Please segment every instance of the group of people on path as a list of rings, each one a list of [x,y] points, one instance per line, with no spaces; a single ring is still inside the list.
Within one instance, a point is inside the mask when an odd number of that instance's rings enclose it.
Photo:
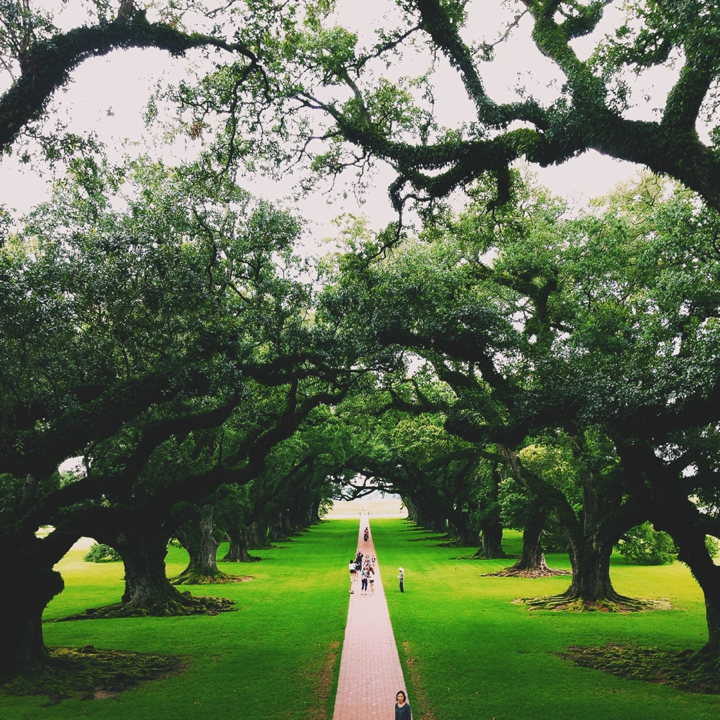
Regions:
[[[370,594],[374,594],[375,571],[376,559],[374,555],[365,555],[359,548],[356,555],[349,563],[350,583],[350,593],[354,594],[353,583],[361,580],[361,594],[368,594],[368,587],[370,590]],[[412,713],[405,691],[401,690],[396,693],[395,720],[412,720]],[[404,569],[400,566],[398,575],[400,592],[404,592]],[[369,541],[369,530],[367,526],[363,533],[364,543]]]
[[[361,580],[361,594],[368,594],[368,588],[371,594],[374,594],[375,572],[376,559],[374,555],[372,557],[364,555],[359,549],[356,556],[349,564],[351,586],[349,592],[354,594],[352,583]]]
[[[375,569],[376,559],[374,555],[370,556],[365,556],[360,549],[358,550],[355,558],[351,559],[349,564],[350,582],[350,594],[354,593],[352,582],[361,581],[361,594],[368,594],[368,586],[370,590],[370,594],[374,594],[374,587],[376,570]],[[404,593],[404,569],[400,566],[398,576],[400,593]],[[364,534],[365,542],[368,539],[369,529],[366,528]]]

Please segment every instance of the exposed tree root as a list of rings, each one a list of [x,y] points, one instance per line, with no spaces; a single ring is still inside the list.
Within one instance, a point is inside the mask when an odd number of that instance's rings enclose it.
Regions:
[[[179,657],[163,656],[107,650],[98,650],[89,645],[81,649],[61,648],[49,648],[50,658],[47,663],[33,668],[32,672],[18,677],[0,687],[0,695],[19,695],[23,696],[42,695],[48,696],[53,703],[69,698],[86,699],[102,699],[114,696],[140,682],[162,679],[173,673],[183,670],[185,666]]]
[[[557,653],[560,657],[583,667],[591,668],[622,677],[660,684],[664,684],[685,691],[713,694],[720,694],[720,658],[717,649],[705,648],[699,651],[686,650],[679,653],[635,646],[608,645],[600,647],[586,647],[572,646],[564,653]]]
[[[253,556],[248,553],[241,559],[239,558],[230,557],[230,553],[227,553],[219,562],[246,562],[250,563],[257,562],[261,561],[263,558],[257,556]]]
[[[184,572],[180,575],[174,578],[170,579],[170,583],[175,586],[184,585],[219,584],[237,583],[252,580],[252,576],[241,576],[231,575],[221,572],[210,575],[192,571],[190,572]]]
[[[550,568],[546,565],[543,567],[537,567],[525,569],[515,569],[511,567],[499,572],[484,574],[480,577],[505,577],[528,578],[539,578],[568,575],[572,575],[571,571]]]
[[[150,602],[143,604],[121,603],[95,609],[91,608],[82,613],[62,618],[53,622],[95,619],[109,619],[131,617],[142,617],[147,616],[162,617],[196,615],[201,614],[214,616],[221,612],[237,611],[238,607],[234,609],[235,601],[225,598],[218,598],[210,596],[192,596],[190,592],[178,592],[179,599]]]
[[[606,598],[593,601],[570,597],[564,594],[555,596],[518,598],[512,602],[518,604],[525,604],[532,610],[549,610],[579,612],[633,612],[655,610],[664,610],[671,609],[671,604],[666,600],[657,600],[637,599],[618,595],[612,599]]]

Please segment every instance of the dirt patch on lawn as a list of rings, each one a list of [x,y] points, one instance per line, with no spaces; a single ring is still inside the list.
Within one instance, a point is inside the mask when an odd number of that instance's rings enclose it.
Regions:
[[[710,694],[720,694],[720,686],[719,659],[717,654],[708,650],[675,652],[630,645],[610,645],[598,647],[570,646],[565,653],[557,653],[558,656],[577,665],[598,670],[621,677],[658,684],[668,685],[676,689],[692,692]]]
[[[17,695],[24,696],[45,695],[53,704],[69,698],[89,700],[110,698],[140,683],[162,679],[185,670],[188,664],[176,656],[165,656],[110,650],[99,650],[90,645],[78,649],[57,647],[49,649],[50,657],[47,663],[0,686],[0,695]]]

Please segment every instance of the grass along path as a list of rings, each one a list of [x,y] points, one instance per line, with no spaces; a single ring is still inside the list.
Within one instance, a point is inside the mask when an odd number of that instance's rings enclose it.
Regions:
[[[546,720],[626,720],[668,720],[717,718],[720,711],[720,696],[687,693],[664,686],[624,679],[572,665],[555,655],[572,645],[634,644],[671,650],[698,649],[706,640],[703,596],[687,569],[679,563],[661,567],[641,567],[614,556],[611,573],[616,590],[632,597],[669,598],[674,610],[624,614],[535,612],[511,602],[513,598],[560,593],[570,584],[567,577],[540,579],[480,578],[480,574],[498,571],[510,564],[507,560],[487,561],[456,560],[468,550],[437,546],[437,536],[427,534],[403,520],[373,519],[374,542],[387,577],[391,568],[404,567],[406,593],[401,595],[393,584],[386,580],[387,601],[416,720]],[[549,566],[570,569],[567,555],[548,555]],[[520,553],[520,535],[508,532],[507,552]]]
[[[570,664],[555,655],[573,645],[636,644],[670,650],[701,647],[706,636],[702,595],[685,566],[641,567],[615,557],[611,572],[618,591],[636,597],[669,598],[674,610],[628,614],[532,612],[510,602],[517,597],[557,593],[567,588],[567,577],[532,580],[479,577],[509,565],[507,561],[455,560],[467,551],[437,546],[437,540],[402,520],[372,518],[373,539],[382,566],[389,609],[416,720],[431,720],[430,709],[438,720],[626,720],[669,720],[718,718],[720,699],[612,676]],[[182,656],[190,663],[184,674],[141,685],[108,700],[68,700],[49,706],[45,697],[20,698],[0,696],[0,720],[44,720],[90,718],[138,720],[192,719],[235,720],[320,720],[331,715],[348,604],[347,564],[356,547],[358,520],[326,522],[277,549],[256,552],[265,560],[242,568],[257,579],[236,585],[198,586],[191,591],[236,599],[241,611],[212,617],[140,618],[46,624],[45,635],[48,645],[127,650]],[[80,550],[61,561],[67,589],[48,606],[47,618],[56,618],[117,601],[122,591],[122,566],[83,563]],[[187,560],[183,550],[170,550],[168,574],[179,574]],[[406,593],[401,595],[393,578],[399,565],[406,569]],[[519,536],[508,533],[507,552],[520,552]],[[566,555],[547,558],[552,567],[569,567]],[[230,563],[223,569],[238,572]]]
[[[236,584],[189,587],[193,593],[224,596],[238,601],[239,612],[222,613],[216,617],[144,618],[47,623],[44,627],[46,645],[78,647],[90,644],[100,648],[183,656],[190,667],[180,675],[140,685],[117,696],[102,700],[66,700],[50,706],[46,697],[0,697],[0,720],[56,720],[84,718],[142,720],[262,719],[321,720],[331,716],[341,647],[348,607],[347,564],[357,545],[357,520],[336,520],[316,527],[276,549],[252,552],[264,560],[249,565],[219,564],[227,572],[253,575],[255,580]],[[122,590],[122,563],[96,564],[81,561],[85,551],[72,551],[59,565],[67,587],[48,607],[45,619],[54,619],[118,601]],[[186,551],[172,548],[167,559],[169,576],[178,575],[187,565]]]

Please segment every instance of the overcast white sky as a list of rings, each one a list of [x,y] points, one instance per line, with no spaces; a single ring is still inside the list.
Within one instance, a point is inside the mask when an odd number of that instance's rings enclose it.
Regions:
[[[158,81],[181,78],[187,67],[184,60],[172,60],[163,52],[153,50],[113,52],[109,57],[85,61],[73,74],[73,83],[52,102],[52,111],[67,119],[71,129],[78,132],[93,130],[118,153],[139,151],[149,135],[142,121],[142,111],[150,93]],[[562,78],[552,64],[541,56],[529,39],[530,23],[526,17],[509,41],[498,47],[496,62],[482,68],[484,82],[492,97],[499,101],[513,100],[515,86],[522,84],[542,99],[548,99],[555,93]],[[615,184],[635,174],[641,168],[590,152],[561,166],[536,170],[540,182],[548,186],[557,194],[580,202],[605,193]],[[330,196],[314,195],[301,203],[297,209],[310,221],[310,230],[316,239],[334,233],[330,220],[344,212],[368,214],[373,228],[381,228],[394,217],[386,192],[392,174],[380,171],[360,208],[352,196],[343,201],[337,192]],[[20,167],[13,157],[4,157],[0,162],[1,202],[24,213],[46,195],[49,176],[41,178],[34,169]],[[341,0],[338,5],[337,17],[358,30],[361,43],[371,42],[373,29],[393,19],[398,7],[390,0]],[[436,104],[440,121],[452,125],[469,116],[471,108],[458,77],[446,64],[440,67],[436,87]],[[669,73],[654,72],[634,81],[635,95],[640,99],[630,113],[634,118],[654,119],[657,107],[661,107],[673,76]],[[497,38],[502,26],[503,11],[494,0],[477,0],[468,4],[470,14],[467,35],[474,33],[491,41]],[[276,184],[260,178],[252,180],[251,191],[278,201],[290,192],[290,183]],[[619,10],[610,7],[607,18],[595,34],[576,43],[577,53],[587,56],[598,37],[608,31],[619,16]],[[178,157],[196,152],[197,144],[188,139],[186,143],[164,150],[164,154]],[[419,54],[416,59],[393,69],[399,75],[419,72],[412,62],[423,63]],[[66,21],[71,25],[77,18],[70,13]],[[72,12],[74,0],[67,6]]]

